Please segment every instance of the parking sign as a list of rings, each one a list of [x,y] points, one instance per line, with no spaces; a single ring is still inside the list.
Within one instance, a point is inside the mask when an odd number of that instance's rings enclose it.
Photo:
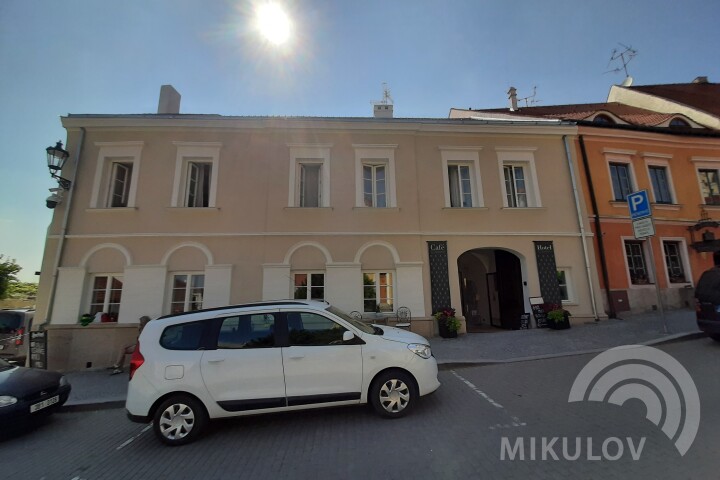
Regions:
[[[631,219],[633,220],[652,215],[651,214],[647,190],[642,190],[628,195],[627,200]]]

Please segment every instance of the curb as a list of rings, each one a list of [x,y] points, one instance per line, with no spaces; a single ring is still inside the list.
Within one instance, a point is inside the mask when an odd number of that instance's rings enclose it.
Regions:
[[[566,357],[600,353],[615,347],[607,347],[594,349],[559,353],[507,359],[502,360],[492,359],[453,361],[438,361],[438,369],[443,371],[458,368],[466,368],[480,366],[484,366],[515,363]],[[675,343],[707,337],[704,332],[698,331],[669,335],[666,337],[654,339],[639,343],[639,345],[651,346]]]
[[[112,401],[93,402],[69,404],[64,405],[58,409],[58,413],[80,412],[93,411],[115,409],[123,408],[125,405],[125,400],[110,400]]]

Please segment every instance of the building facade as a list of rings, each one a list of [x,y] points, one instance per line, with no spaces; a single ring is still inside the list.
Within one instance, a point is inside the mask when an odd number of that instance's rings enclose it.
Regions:
[[[109,365],[118,346],[132,338],[138,318],[243,302],[287,298],[321,298],[347,311],[359,311],[365,318],[391,320],[401,306],[411,309],[413,330],[430,337],[436,329],[431,313],[447,305],[457,309],[466,332],[492,327],[517,328],[520,314],[530,311],[531,297],[557,297],[579,322],[602,315],[598,276],[582,186],[575,179],[580,165],[572,147],[578,128],[560,121],[516,122],[433,119],[360,118],[263,118],[160,114],[156,115],[70,115],[63,118],[70,158],[61,174],[73,182],[57,207],[48,234],[40,281],[37,320],[45,319],[50,338],[50,368],[71,369]],[[99,320],[85,328],[77,323],[83,313]]]

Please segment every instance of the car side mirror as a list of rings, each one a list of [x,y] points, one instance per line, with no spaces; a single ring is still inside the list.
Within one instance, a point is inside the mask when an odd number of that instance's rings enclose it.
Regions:
[[[354,339],[355,337],[354,333],[350,331],[345,331],[343,334],[343,342],[348,342]]]

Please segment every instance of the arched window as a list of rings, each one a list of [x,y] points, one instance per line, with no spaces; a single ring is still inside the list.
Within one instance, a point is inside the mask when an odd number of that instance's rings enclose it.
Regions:
[[[613,119],[606,115],[602,114],[597,114],[593,120],[593,123],[604,124],[614,124],[616,123]]]
[[[672,127],[677,127],[686,128],[690,127],[690,124],[684,120],[680,118],[673,118],[670,122],[669,126]]]

